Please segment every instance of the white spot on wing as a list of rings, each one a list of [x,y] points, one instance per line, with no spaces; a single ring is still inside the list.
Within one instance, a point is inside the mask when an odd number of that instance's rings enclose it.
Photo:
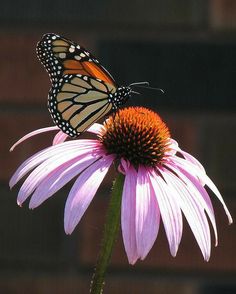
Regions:
[[[60,53],[59,54],[59,58],[63,59],[66,58],[66,53],[62,52]]]
[[[75,51],[75,48],[71,46],[69,49],[69,52],[72,53]]]
[[[79,55],[75,55],[74,58],[77,60],[81,60],[81,57]]]

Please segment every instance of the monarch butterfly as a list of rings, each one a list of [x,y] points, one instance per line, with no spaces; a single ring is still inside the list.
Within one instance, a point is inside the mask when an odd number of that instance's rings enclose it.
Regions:
[[[121,105],[125,103],[130,96],[132,91],[131,86],[133,85],[148,84],[146,83],[133,83],[126,87],[118,87],[115,81],[111,75],[98,61],[94,56],[81,46],[65,38],[53,33],[49,33],[44,35],[37,45],[36,51],[39,59],[46,69],[50,77],[52,86],[49,91],[48,100],[48,108],[54,122],[62,131],[72,137],[78,136],[97,120],[109,113],[118,109]]]

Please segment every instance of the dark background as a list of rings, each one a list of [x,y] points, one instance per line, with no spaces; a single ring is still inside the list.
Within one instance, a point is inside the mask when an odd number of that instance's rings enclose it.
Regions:
[[[203,163],[209,175],[218,186],[234,218],[236,211],[235,151],[236,147],[235,131],[236,121],[236,1],[232,0],[154,0],[138,1],[132,0],[42,1],[32,0],[28,1],[6,1],[1,4],[0,15],[0,82],[1,86],[0,103],[0,118],[1,132],[0,157],[0,293],[44,293],[88,293],[89,283],[98,252],[104,216],[108,201],[111,181],[108,177],[72,236],[66,236],[63,229],[63,213],[65,200],[72,183],[34,211],[30,211],[25,203],[22,209],[16,206],[17,189],[9,191],[8,180],[18,165],[37,150],[49,145],[52,135],[45,134],[35,137],[19,146],[12,154],[8,152],[11,145],[20,137],[32,130],[52,124],[46,107],[49,82],[46,72],[36,58],[35,47],[42,34],[48,32],[61,34],[78,42],[91,51],[112,74],[119,83],[125,85],[137,81],[149,81],[152,86],[164,88],[165,95],[144,89],[142,96],[133,96],[128,105],[143,105],[157,110],[169,126],[173,136],[183,149],[191,153]],[[228,227],[223,209],[212,193],[219,233],[219,246],[213,249],[209,263],[204,262],[199,249],[185,221],[183,237],[176,259],[171,257],[165,235],[162,228],[155,244],[145,261],[133,266],[128,265],[121,238],[117,242],[106,282],[105,293],[150,293],[201,294],[236,293],[236,265],[235,246],[236,242],[235,225]]]

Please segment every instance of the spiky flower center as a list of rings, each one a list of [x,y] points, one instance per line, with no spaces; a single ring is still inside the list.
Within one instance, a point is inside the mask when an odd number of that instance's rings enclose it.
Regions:
[[[154,166],[162,162],[169,143],[170,134],[168,129],[165,124],[159,116],[159,115],[152,111],[142,107],[128,107],[130,108],[125,108],[118,111],[113,115],[108,118],[104,125],[105,128],[100,137],[100,139],[108,153],[116,154],[118,158],[128,159],[134,166],[138,166],[140,164],[147,166]]]

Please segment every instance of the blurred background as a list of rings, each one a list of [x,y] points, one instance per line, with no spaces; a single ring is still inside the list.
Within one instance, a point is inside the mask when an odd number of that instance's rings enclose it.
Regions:
[[[33,153],[50,144],[53,134],[39,135],[20,145],[13,153],[9,153],[9,148],[18,138],[35,129],[52,125],[47,108],[47,95],[50,85],[48,75],[37,59],[35,51],[36,43],[45,32],[52,32],[61,34],[79,43],[93,53],[112,74],[120,85],[138,81],[149,81],[152,86],[164,88],[165,95],[144,89],[142,96],[133,96],[128,105],[143,105],[158,111],[183,149],[191,153],[203,163],[209,175],[218,186],[234,218],[236,213],[236,184],[234,168],[236,164],[235,150],[236,102],[236,1],[232,0],[128,0],[83,0],[19,1],[1,2],[0,17],[0,81],[1,85],[0,106],[1,141],[0,150],[0,293],[9,294],[36,293],[88,293],[89,283],[98,253],[103,223],[111,186],[109,176],[72,236],[66,236],[63,227],[64,205],[71,183],[35,211],[28,210],[27,203],[20,209],[16,204],[17,188],[9,191],[8,180],[18,165]],[[229,227],[223,209],[212,193],[219,233],[219,245],[216,249],[213,244],[211,259],[208,263],[204,262],[193,236],[185,221],[182,241],[176,258],[171,257],[162,227],[155,245],[146,259],[134,266],[128,265],[121,238],[116,243],[106,282],[105,293],[136,293],[227,294],[236,293],[236,256],[234,251],[236,242],[235,225]]]

